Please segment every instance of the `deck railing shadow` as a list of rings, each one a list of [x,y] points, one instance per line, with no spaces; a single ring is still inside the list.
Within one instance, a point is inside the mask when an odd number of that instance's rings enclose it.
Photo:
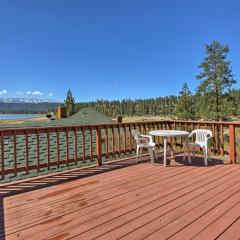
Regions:
[[[63,172],[56,173],[51,175],[47,175],[40,177],[30,179],[22,180],[18,182],[0,185],[0,193],[2,198],[36,190],[49,187],[68,182],[96,175],[108,172],[113,171],[135,165],[136,164],[135,157],[126,161],[122,160],[123,161],[116,161],[100,166],[89,167],[89,168],[71,170]],[[142,162],[149,162],[149,157],[147,156],[142,159],[141,163]]]
[[[97,166],[81,169],[76,169],[44,176],[30,179],[22,180],[18,182],[2,185],[0,187],[0,195],[2,203],[4,197],[12,196],[14,195],[32,191],[53,186],[64,183],[100,174],[136,165],[136,161],[134,157],[127,160],[115,161],[105,164],[101,166]],[[189,164],[187,160],[183,161],[183,156],[178,154],[173,159],[169,158],[167,160],[167,167],[178,167],[184,165],[189,165],[197,167],[203,167],[204,163],[203,156],[197,156],[193,159],[192,157],[192,162]],[[209,167],[217,165],[222,165],[228,163],[228,162],[215,158],[211,160],[208,166]],[[163,162],[163,158],[161,152],[155,162],[155,164],[162,166]],[[150,162],[150,158],[148,154],[139,159],[139,163]],[[171,161],[176,161],[174,162],[178,164],[171,164]]]

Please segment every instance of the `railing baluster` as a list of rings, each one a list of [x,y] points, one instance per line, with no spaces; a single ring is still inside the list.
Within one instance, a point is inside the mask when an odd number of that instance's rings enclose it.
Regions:
[[[131,128],[131,124],[129,124],[129,144],[130,152],[132,152],[132,141]]]
[[[82,130],[82,160],[85,161],[85,127],[83,127]]]
[[[191,127],[191,131],[195,130],[194,129],[194,126],[192,122]],[[191,139],[192,142],[194,142],[194,136],[192,136]]]
[[[177,137],[174,138],[174,144],[176,148],[177,145]],[[173,126],[174,130],[176,130],[176,123],[175,121]]]
[[[90,155],[90,160],[93,160],[92,147],[92,129],[91,125],[89,130],[90,136],[90,147],[89,151]]]
[[[17,175],[17,145],[16,136],[17,138],[16,134],[16,130],[14,130],[14,173],[16,177]]]
[[[124,140],[124,152],[125,154],[127,150],[126,139],[126,126],[123,124]]]
[[[141,125],[140,121],[138,125],[139,126],[139,130],[141,133]]]
[[[59,168],[60,164],[60,144],[59,133],[58,129],[56,129],[57,137],[57,168]]]
[[[76,165],[78,160],[77,153],[77,131],[75,127],[74,128],[74,157],[75,163]]]
[[[144,121],[143,125],[144,131],[144,135],[146,135],[146,125]]]
[[[114,127],[113,124],[111,130],[112,128],[112,151],[114,157],[115,154],[115,136],[114,131]]]
[[[97,129],[96,141],[97,145],[97,157],[98,155],[97,162],[100,167],[102,164],[102,146],[101,142],[102,144],[101,133],[101,126],[98,126]]]
[[[66,161],[67,167],[69,164],[69,145],[68,132],[68,128],[65,128],[66,136]]]
[[[4,133],[5,132],[1,131],[1,171],[2,179],[4,179],[5,175],[5,163],[4,159],[5,161],[4,146]]]
[[[41,171],[40,170],[40,158],[39,153],[40,155],[39,146],[39,131],[37,128],[36,133],[36,152],[37,166],[37,172]]]
[[[105,144],[106,153],[106,157],[110,156],[109,155],[109,145],[108,132],[108,127],[107,125],[105,129],[106,133],[105,131],[106,135]]]
[[[50,140],[49,133],[49,129],[47,129],[47,152],[48,166],[48,170],[50,170]]]
[[[30,173],[29,172],[29,149],[28,134],[28,130],[25,130],[25,141],[26,155],[25,162],[26,160],[26,174]]]
[[[157,141],[156,139],[157,146],[159,149],[160,141],[159,139],[161,138],[157,137],[156,137]],[[160,125],[158,121],[157,124],[157,130],[160,130]]]
[[[121,142],[120,129],[119,124],[117,128],[118,134],[118,153],[120,157],[121,151]]]

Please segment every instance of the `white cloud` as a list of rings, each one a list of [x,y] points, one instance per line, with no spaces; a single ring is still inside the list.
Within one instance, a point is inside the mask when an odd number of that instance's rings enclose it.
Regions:
[[[5,89],[0,91],[0,95],[2,95],[7,94],[7,90]]]
[[[42,93],[40,91],[36,90],[33,92],[32,91],[32,95],[42,95]]]
[[[48,96],[51,97],[55,94],[53,93],[49,93]]]
[[[21,91],[17,91],[18,96],[19,95],[23,95],[24,93]]]
[[[35,91],[31,92],[33,91],[27,91],[26,94],[31,95],[43,95],[40,91],[36,90]]]

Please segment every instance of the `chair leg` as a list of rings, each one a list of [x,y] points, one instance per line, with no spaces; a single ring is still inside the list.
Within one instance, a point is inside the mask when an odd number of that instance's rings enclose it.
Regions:
[[[207,153],[208,161],[211,162],[211,160],[210,155],[208,150],[207,148]]]
[[[142,158],[142,148],[140,148],[140,155]]]
[[[193,146],[193,159],[195,159],[195,148]]]
[[[208,157],[207,148],[205,147],[203,147],[204,157],[204,165],[207,166],[208,166]]]
[[[185,144],[184,151],[183,161],[185,161],[186,155],[186,146]]]
[[[206,155],[204,157],[204,165],[207,166],[208,166],[208,159]]]
[[[157,160],[157,157],[156,148],[154,148],[154,160]]]
[[[139,146],[137,146],[136,155],[136,163],[138,163],[138,159],[139,151]]]
[[[191,154],[191,150],[190,148],[188,153],[188,150],[187,147],[188,149],[187,145],[185,145],[184,150],[184,155],[183,160],[184,162],[186,158],[186,154],[188,156],[188,160]]]

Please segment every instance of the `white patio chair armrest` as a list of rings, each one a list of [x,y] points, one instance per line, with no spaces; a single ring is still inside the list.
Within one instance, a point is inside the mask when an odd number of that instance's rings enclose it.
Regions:
[[[142,137],[147,138],[148,138],[149,142],[150,143],[154,143],[153,140],[152,136],[150,135],[141,135]]]
[[[190,132],[192,133],[189,133],[188,138],[191,138],[193,136],[194,132]]]
[[[148,142],[149,140],[145,137],[140,137],[135,139],[138,141],[143,142],[149,143]]]
[[[141,137],[147,138],[151,137],[151,135],[141,135]]]

